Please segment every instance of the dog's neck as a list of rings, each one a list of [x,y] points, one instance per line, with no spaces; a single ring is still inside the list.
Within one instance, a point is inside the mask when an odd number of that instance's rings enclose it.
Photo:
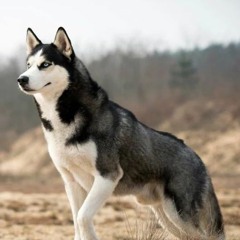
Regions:
[[[99,87],[93,80],[89,79],[87,84],[77,84],[69,86],[68,88],[61,92],[55,92],[54,94],[44,93],[38,93],[34,95],[40,117],[45,128],[50,124],[51,124],[53,129],[58,127],[62,125],[68,125],[76,123],[76,118],[82,121],[86,122],[90,122],[98,112],[103,110],[104,106],[108,101],[108,97],[104,90]],[[49,124],[45,126],[46,122]]]

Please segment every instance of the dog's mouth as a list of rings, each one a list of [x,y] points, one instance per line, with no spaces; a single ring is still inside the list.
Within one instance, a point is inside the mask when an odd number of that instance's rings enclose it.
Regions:
[[[51,84],[51,82],[48,82],[48,83],[43,86],[45,87]]]
[[[26,92],[36,92],[37,90],[32,89],[27,86],[21,86],[22,89]],[[41,88],[43,88],[51,84],[51,82],[49,82],[46,84]]]
[[[36,90],[30,88],[26,86],[23,87],[23,86],[20,87],[26,92],[32,92]]]

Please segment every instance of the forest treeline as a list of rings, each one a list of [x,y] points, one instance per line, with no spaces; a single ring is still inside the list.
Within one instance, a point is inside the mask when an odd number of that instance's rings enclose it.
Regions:
[[[154,51],[150,53],[140,54],[134,50],[122,51],[118,49],[107,53],[103,56],[96,60],[91,61],[87,66],[94,80],[106,89],[111,99],[115,100],[139,114],[141,119],[151,125],[155,125],[169,114],[172,109],[182,102],[198,98],[200,100],[204,98],[211,98],[215,100],[237,98],[240,90],[240,43],[233,43],[226,46],[214,44],[204,49],[197,49],[185,51],[181,50],[174,52],[162,52]],[[21,93],[17,86],[17,77],[24,69],[22,60],[25,56],[24,52],[18,52],[24,56],[13,58],[7,62],[2,62],[0,69],[0,130],[2,136],[13,136],[15,132],[20,133],[39,124],[37,113],[32,98]],[[161,119],[156,115],[161,114]],[[144,107],[147,111],[141,111]]]

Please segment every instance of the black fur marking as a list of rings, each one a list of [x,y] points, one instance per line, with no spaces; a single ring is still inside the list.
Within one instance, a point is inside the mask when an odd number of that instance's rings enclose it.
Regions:
[[[41,120],[43,125],[45,129],[49,131],[53,131],[53,127],[51,123],[52,122],[42,117]]]
[[[35,46],[35,47],[32,51],[27,57],[27,61],[31,56],[34,56],[39,50],[43,48],[44,44],[40,43],[39,44]]]
[[[67,139],[66,144],[66,145],[77,144],[85,142],[89,139],[90,134],[89,130],[90,124],[92,120],[92,116],[90,112],[88,111],[87,107],[82,104],[78,104],[78,109],[77,113],[81,116],[81,119],[83,122],[76,131],[71,137]]]
[[[78,129],[77,129],[75,134],[74,134],[69,138],[67,140],[65,144],[66,144],[66,146],[78,144],[86,142],[89,138],[90,135],[88,131],[87,127],[83,127]]]
[[[56,107],[56,109],[62,122],[66,124],[70,124],[74,121],[75,117],[78,112],[84,112],[84,109],[82,109],[81,105],[78,103],[75,97],[69,90],[65,90],[59,98]]]
[[[51,121],[46,119],[42,117],[42,112],[40,106],[36,100],[34,98],[35,104],[36,104],[39,115],[40,118],[43,125],[46,130],[50,131],[50,132],[54,130],[53,125],[52,127]]]
[[[42,55],[45,56],[46,56],[47,61],[52,63],[52,61],[55,65],[59,65],[64,67],[67,69],[72,68],[71,63],[72,60],[71,60],[59,52],[57,48],[54,44],[40,44],[36,46],[28,56],[27,59],[32,56],[36,54],[38,51],[42,50]],[[74,58],[73,59],[74,61]]]

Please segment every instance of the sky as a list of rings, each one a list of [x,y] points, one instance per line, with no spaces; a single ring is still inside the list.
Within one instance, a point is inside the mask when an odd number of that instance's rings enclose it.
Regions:
[[[173,50],[184,48],[205,47],[212,43],[222,43],[227,44],[232,41],[236,42],[240,41],[240,0],[83,0],[47,0],[36,1],[30,0],[9,0],[0,2],[0,20],[1,40],[0,56],[11,56],[15,53],[17,53],[19,48],[25,46],[26,30],[30,26],[38,37],[44,42],[48,43],[53,41],[56,31],[59,26],[63,26],[66,30],[72,41],[75,50],[83,54],[88,55],[100,54],[115,48],[116,46],[124,48],[141,46],[143,45],[148,50],[156,49],[161,50]]]

